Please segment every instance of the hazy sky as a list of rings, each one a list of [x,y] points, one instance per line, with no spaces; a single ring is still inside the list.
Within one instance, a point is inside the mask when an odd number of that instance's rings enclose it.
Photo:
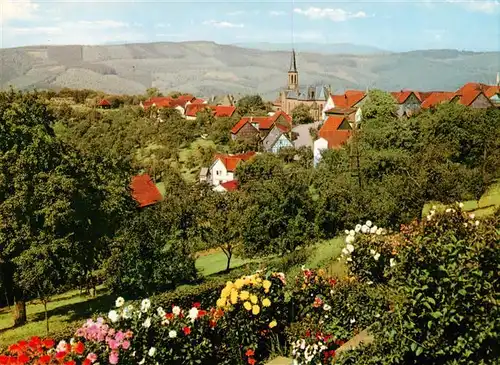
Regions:
[[[221,43],[262,42],[290,43],[292,38],[292,22],[295,42],[364,44],[395,51],[434,48],[451,48],[471,50],[500,50],[500,0],[387,0],[383,1],[363,0],[310,2],[300,1],[228,1],[152,1],[24,0],[0,0],[0,47],[10,47],[39,44],[101,44],[135,42],[209,40]]]

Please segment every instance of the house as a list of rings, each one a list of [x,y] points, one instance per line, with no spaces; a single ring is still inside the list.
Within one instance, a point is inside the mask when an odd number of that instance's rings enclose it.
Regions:
[[[105,109],[109,109],[111,108],[111,104],[108,100],[104,99],[103,99],[99,101],[98,106],[100,108]]]
[[[421,108],[424,109],[428,109],[433,108],[440,104],[444,102],[448,102],[452,99],[455,94],[456,93],[451,92],[437,91],[435,92],[430,92],[430,95],[429,95],[425,98],[421,104]]]
[[[491,100],[485,95],[484,91],[488,90],[491,86],[477,83],[468,83],[462,87],[455,93],[451,99],[451,102],[456,102],[463,105],[468,107],[481,109],[486,108],[492,107],[494,106]]]
[[[258,137],[265,138],[273,128],[274,126],[278,126],[284,133],[289,133],[292,129],[292,117],[283,111],[278,111],[269,116],[259,116],[257,117],[249,116],[242,117],[231,130],[231,138],[234,140],[238,139],[243,140],[251,140]]]
[[[363,91],[357,90],[346,90],[344,94],[340,95],[330,94],[327,101],[322,110],[322,118],[323,122],[327,117],[328,113],[333,110],[358,110],[359,108],[366,99],[367,93]]]
[[[140,208],[155,204],[163,200],[163,197],[159,190],[148,174],[144,174],[142,175],[134,176],[131,183],[130,187],[132,191],[132,196],[136,201],[139,205]]]
[[[484,93],[490,100],[494,106],[499,107],[500,107],[500,86],[490,86]]]
[[[354,124],[358,124],[361,122],[362,116],[362,110],[359,106],[358,108],[333,108],[325,112],[325,117],[324,122],[327,118],[331,116],[343,116],[347,118],[352,128],[353,126],[354,128]]]
[[[239,185],[238,181],[236,180],[232,180],[220,184],[214,187],[213,190],[219,192],[235,191],[238,189]]]
[[[264,151],[268,152],[277,153],[283,148],[291,147],[293,149],[294,145],[286,135],[286,133],[276,124],[269,133],[264,139],[262,143]]]
[[[181,95],[175,98],[171,97],[153,97],[145,101],[140,103],[141,107],[146,110],[153,106],[159,109],[162,108],[171,108],[175,109],[179,111],[181,115],[185,115],[185,109],[187,104],[192,102],[197,99],[189,94]]]
[[[397,105],[397,109],[396,113],[399,118],[405,117],[409,117],[417,112],[421,109],[422,100],[420,94],[416,92],[408,90],[402,90],[398,92],[391,92],[391,94],[394,98]]]
[[[326,149],[339,149],[348,141],[352,133],[352,127],[350,121],[346,116],[337,115],[335,116],[329,116],[325,121],[319,131],[319,138],[314,142],[313,147],[314,164],[316,165],[320,160],[322,152]]]
[[[330,93],[331,89],[329,85],[312,85],[304,87],[299,87],[299,74],[297,69],[296,56],[295,50],[292,50],[290,66],[288,73],[288,81],[287,88],[279,93],[278,99],[273,104],[273,108],[277,111],[283,111],[288,114],[292,113],[293,109],[299,105],[304,104],[310,107],[311,116],[316,120],[320,120],[322,111]]]
[[[207,167],[202,167],[200,171],[199,180],[201,182],[208,182],[209,176],[209,171]]]
[[[235,179],[234,175],[237,165],[241,162],[248,161],[257,154],[254,152],[246,152],[248,153],[236,154],[216,154],[213,162],[209,169],[210,177],[210,183],[215,186],[219,185],[222,183],[230,181]]]
[[[236,110],[236,107],[234,106],[216,105],[215,108],[214,116],[217,118],[222,117],[232,117],[234,114]]]
[[[187,104],[185,109],[185,113],[184,115],[186,119],[191,120],[195,120],[198,114],[202,112],[207,111],[213,112],[215,110],[215,106],[213,106],[206,104],[190,103],[192,104]]]

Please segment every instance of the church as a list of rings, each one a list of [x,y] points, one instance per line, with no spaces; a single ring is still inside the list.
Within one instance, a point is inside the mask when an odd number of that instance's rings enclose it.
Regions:
[[[324,107],[328,100],[331,90],[330,85],[312,86],[300,87],[299,82],[299,75],[297,67],[295,50],[292,50],[290,66],[288,73],[288,81],[287,88],[281,91],[278,98],[274,104],[277,110],[281,110],[290,115],[295,107],[301,104],[305,104],[311,108],[311,115],[314,119],[316,121],[322,120],[323,111]]]

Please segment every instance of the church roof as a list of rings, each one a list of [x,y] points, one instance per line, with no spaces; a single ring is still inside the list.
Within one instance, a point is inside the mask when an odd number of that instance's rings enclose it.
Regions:
[[[291,60],[289,72],[292,72],[297,73],[296,58],[295,50],[293,48],[292,51]]]
[[[294,90],[289,90],[285,92],[286,98],[289,99],[294,99],[304,101],[325,101],[328,99],[329,91],[329,85],[307,85],[309,86],[299,88],[298,92]]]

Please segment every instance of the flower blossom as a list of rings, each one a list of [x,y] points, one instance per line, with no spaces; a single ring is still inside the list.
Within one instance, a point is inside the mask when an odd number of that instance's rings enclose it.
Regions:
[[[143,299],[141,303],[141,310],[142,312],[146,312],[150,309],[151,305],[151,303],[149,299]]]
[[[118,308],[122,307],[124,305],[125,301],[123,297],[118,297],[115,302],[115,306]]]
[[[117,322],[119,320],[119,316],[117,312],[115,310],[111,310],[108,314],[108,317],[111,321],[113,323]]]

